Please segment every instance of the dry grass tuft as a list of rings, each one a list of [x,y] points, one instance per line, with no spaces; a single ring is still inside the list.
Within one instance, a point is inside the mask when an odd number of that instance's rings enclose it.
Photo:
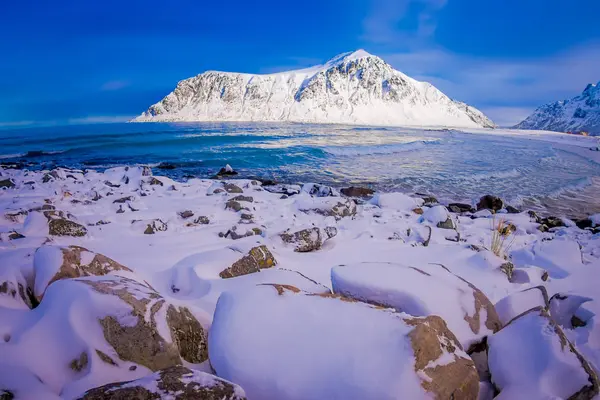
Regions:
[[[495,214],[491,222],[492,224],[492,236],[490,250],[498,257],[506,258],[506,255],[512,246],[517,236],[511,234],[514,230],[514,225],[507,223],[503,216],[497,219]]]

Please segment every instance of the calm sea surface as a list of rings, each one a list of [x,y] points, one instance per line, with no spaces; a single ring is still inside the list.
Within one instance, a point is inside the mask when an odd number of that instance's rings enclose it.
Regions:
[[[56,165],[80,168],[103,169],[119,165],[143,164],[157,166],[161,163],[175,164],[175,169],[153,170],[158,174],[184,179],[191,176],[209,177],[227,162],[241,173],[241,177],[257,176],[287,182],[318,182],[337,186],[352,185],[368,185],[380,190],[430,193],[447,200],[472,201],[487,193],[499,195],[515,205],[573,217],[600,212],[600,165],[584,157],[554,147],[552,143],[515,137],[430,130],[295,124],[221,123],[153,123],[149,124],[108,124],[0,130],[0,161],[23,161],[32,163],[31,168],[49,168]]]

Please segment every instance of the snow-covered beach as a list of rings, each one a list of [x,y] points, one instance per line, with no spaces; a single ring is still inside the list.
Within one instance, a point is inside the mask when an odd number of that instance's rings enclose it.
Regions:
[[[488,196],[477,204],[439,204],[431,194],[373,192],[365,188],[339,191],[320,184],[284,185],[224,175],[217,179],[172,180],[146,167],[114,167],[103,172],[62,169],[43,171],[4,168],[0,170],[0,266],[0,389],[18,399],[129,398],[135,393],[151,398],[187,392],[209,399],[293,399],[494,398],[593,398],[598,392],[597,372],[600,365],[600,328],[595,317],[600,311],[600,237],[597,233],[598,215],[578,221],[541,217]]]

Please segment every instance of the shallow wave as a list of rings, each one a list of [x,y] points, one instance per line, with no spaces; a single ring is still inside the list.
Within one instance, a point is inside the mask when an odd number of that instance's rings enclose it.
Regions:
[[[24,153],[17,153],[15,154],[0,154],[0,159],[7,159],[20,158],[24,156]]]
[[[564,194],[568,192],[578,191],[594,184],[592,177],[586,177],[577,180],[576,182],[559,188],[552,191],[546,196],[552,198],[557,198]]]
[[[322,148],[323,151],[331,155],[340,156],[355,156],[381,154],[393,154],[421,150],[425,148],[426,146],[431,145],[439,144],[439,140],[432,140],[430,141],[420,141],[397,144],[380,145],[372,146],[331,146]]]
[[[516,168],[504,171],[498,171],[472,174],[472,175],[468,177],[468,180],[479,181],[495,178],[496,179],[500,179],[515,178],[521,176],[522,172]]]

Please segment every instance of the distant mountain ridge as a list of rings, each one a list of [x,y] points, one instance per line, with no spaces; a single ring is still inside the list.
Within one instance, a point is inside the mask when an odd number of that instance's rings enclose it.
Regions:
[[[157,121],[277,121],[379,125],[478,127],[495,127],[494,123],[479,110],[466,104],[451,99],[429,83],[417,81],[394,69],[383,60],[362,50],[336,56],[323,65],[305,69],[264,75],[210,71],[179,82],[174,91],[132,121],[136,122]]]
[[[567,100],[558,101],[544,105],[538,108],[528,117],[523,121],[515,126],[515,128],[522,129],[549,130],[563,132],[587,132],[591,134],[600,135],[600,81],[596,84],[588,84],[584,91],[579,95]]]

